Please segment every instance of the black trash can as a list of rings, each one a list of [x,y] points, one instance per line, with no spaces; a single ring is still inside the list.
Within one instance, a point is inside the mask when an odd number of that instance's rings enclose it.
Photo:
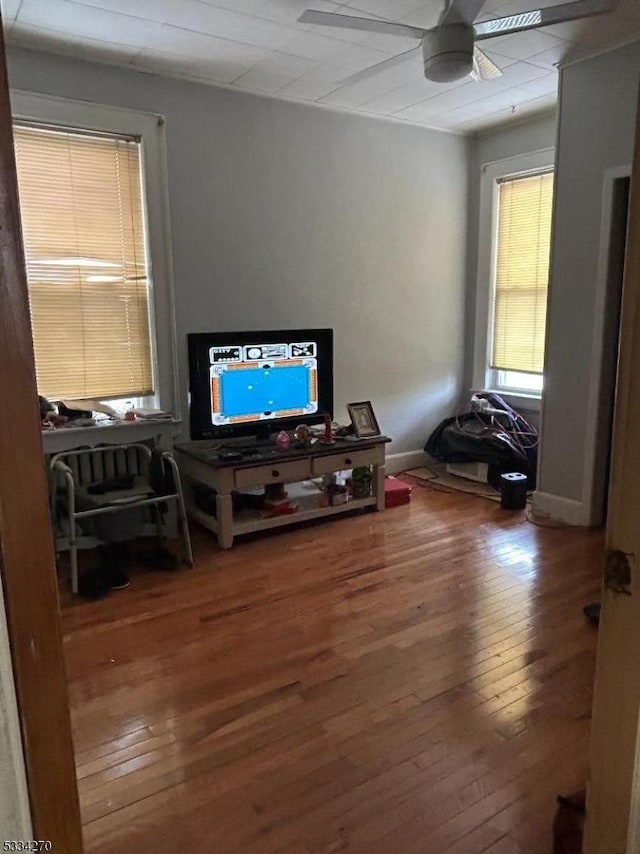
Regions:
[[[503,509],[516,510],[520,510],[526,508],[527,488],[527,483],[528,479],[526,475],[518,472],[509,472],[501,475],[500,481],[501,485],[501,505]]]

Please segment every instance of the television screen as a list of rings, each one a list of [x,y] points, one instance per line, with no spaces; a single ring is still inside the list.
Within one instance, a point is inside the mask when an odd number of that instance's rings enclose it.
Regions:
[[[309,329],[226,333],[201,333],[188,335],[190,379],[190,426],[192,439],[204,439],[254,435],[262,438],[275,431],[292,428],[301,423],[309,424],[322,422],[324,415],[333,411],[333,334],[331,329]]]

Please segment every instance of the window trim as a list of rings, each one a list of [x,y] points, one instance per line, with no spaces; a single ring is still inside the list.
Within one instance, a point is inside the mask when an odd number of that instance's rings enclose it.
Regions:
[[[155,405],[172,413],[177,421],[181,418],[180,399],[177,393],[177,362],[176,331],[171,249],[164,116],[15,90],[11,94],[13,120],[17,122],[34,122],[62,128],[73,128],[140,138],[142,146],[142,167],[145,191],[144,198],[146,222],[148,230],[148,255],[150,270],[150,323],[152,330],[152,356],[155,385]]]
[[[496,372],[489,367],[492,342],[491,338],[490,321],[493,315],[497,227],[497,206],[498,202],[497,183],[500,179],[518,177],[555,168],[555,148],[551,147],[533,152],[504,159],[483,163],[481,167],[478,238],[478,255],[476,288],[475,327],[472,376],[473,390],[491,389],[517,405],[521,404],[530,410],[538,411],[542,396],[526,390],[502,389],[496,386],[494,376]]]

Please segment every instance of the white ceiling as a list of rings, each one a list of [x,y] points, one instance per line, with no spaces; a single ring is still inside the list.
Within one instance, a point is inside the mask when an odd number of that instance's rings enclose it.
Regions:
[[[423,78],[420,56],[354,85],[340,86],[345,77],[414,46],[404,38],[299,24],[296,17],[306,8],[385,18],[423,27],[435,25],[445,0],[351,0],[345,3],[328,0],[0,0],[7,39],[10,43],[250,91],[460,132],[471,132],[553,107],[556,99],[557,63],[640,38],[640,1],[618,0],[617,12],[593,19],[490,39],[482,45],[505,73],[501,78],[480,84],[467,79],[451,84],[435,84]],[[537,7],[536,0],[487,0],[479,20]],[[541,0],[541,5],[557,5],[563,0]]]

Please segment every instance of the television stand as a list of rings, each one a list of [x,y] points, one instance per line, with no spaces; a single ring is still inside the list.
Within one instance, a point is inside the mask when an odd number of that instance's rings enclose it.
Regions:
[[[230,549],[236,536],[345,513],[362,508],[384,510],[385,446],[391,440],[384,435],[356,441],[337,440],[329,446],[318,442],[310,447],[291,447],[285,451],[270,443],[269,449],[258,446],[256,454],[231,461],[218,456],[219,446],[207,446],[206,442],[176,443],[175,456],[184,482],[183,488],[188,515],[217,535],[219,547]],[[372,470],[372,494],[361,498],[355,498],[343,504],[324,506],[324,493],[313,483],[327,474],[369,465]],[[269,515],[264,510],[245,507],[234,511],[234,494],[246,493],[255,497],[264,492],[265,484],[286,484],[289,496],[298,506],[296,511],[286,515]],[[207,512],[195,503],[194,484],[215,490],[215,512]]]

